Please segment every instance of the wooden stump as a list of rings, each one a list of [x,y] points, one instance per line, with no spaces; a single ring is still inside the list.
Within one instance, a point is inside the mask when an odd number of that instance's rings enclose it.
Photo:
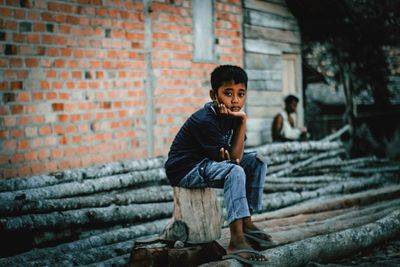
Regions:
[[[178,187],[174,187],[174,209],[171,223],[167,226],[162,235],[162,239],[173,241],[179,240],[186,243],[195,244],[208,243],[220,238],[221,234],[221,227],[222,223],[221,210],[214,189],[210,188],[190,189]],[[183,222],[187,227],[187,237],[186,239],[182,233],[183,227],[179,227],[178,222]],[[182,238],[177,238],[179,236]]]
[[[221,210],[214,190],[210,188],[194,189],[190,189],[174,187],[174,209],[172,219],[158,238],[146,241],[137,241],[131,253],[128,265],[130,267],[153,266],[196,266],[210,261],[221,260],[223,255],[225,255],[225,249],[215,241],[221,237]],[[158,243],[149,244],[154,241]]]
[[[152,267],[181,266],[194,267],[209,262],[222,260],[222,256],[226,254],[224,248],[219,245],[216,241],[210,243],[182,248],[172,248],[167,246],[161,247],[150,247],[134,249],[131,253],[127,267],[143,267],[154,266]]]

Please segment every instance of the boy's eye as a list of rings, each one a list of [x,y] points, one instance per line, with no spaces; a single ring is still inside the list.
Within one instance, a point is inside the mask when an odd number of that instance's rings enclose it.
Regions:
[[[239,97],[244,97],[245,95],[244,91],[243,93],[242,91],[240,94],[239,92]]]
[[[224,94],[229,97],[233,95],[232,94],[231,92],[225,92]]]

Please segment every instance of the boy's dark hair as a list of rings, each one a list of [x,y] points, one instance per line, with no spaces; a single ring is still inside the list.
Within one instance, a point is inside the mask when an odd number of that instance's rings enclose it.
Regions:
[[[299,102],[299,98],[293,95],[288,95],[285,99],[284,101],[286,105],[288,105],[293,102],[299,103],[297,102]]]
[[[220,65],[213,70],[211,74],[211,86],[214,91],[217,91],[220,86],[225,82],[232,81],[236,84],[240,83],[244,83],[247,89],[247,86],[248,78],[246,73],[241,67],[232,65]]]

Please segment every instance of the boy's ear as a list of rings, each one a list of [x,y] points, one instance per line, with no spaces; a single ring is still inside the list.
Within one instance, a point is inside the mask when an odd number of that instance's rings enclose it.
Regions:
[[[216,99],[216,97],[215,92],[212,88],[209,92],[210,97],[214,102]]]

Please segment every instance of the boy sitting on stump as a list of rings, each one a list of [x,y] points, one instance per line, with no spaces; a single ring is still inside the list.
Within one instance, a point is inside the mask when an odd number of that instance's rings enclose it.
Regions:
[[[264,264],[267,259],[261,254],[252,248],[249,243],[262,249],[268,247],[271,243],[270,236],[255,226],[251,219],[251,212],[260,210],[262,206],[263,187],[266,174],[266,165],[253,153],[244,153],[244,149],[246,122],[246,114],[242,109],[245,103],[247,88],[247,75],[243,69],[237,66],[229,65],[223,65],[214,69],[211,75],[211,86],[210,95],[212,102],[206,103],[203,108],[193,114],[184,124],[177,134],[171,146],[165,166],[167,176],[172,186],[188,188],[201,188],[208,187],[224,189],[224,199],[231,236],[225,259],[232,258],[251,264]]]

